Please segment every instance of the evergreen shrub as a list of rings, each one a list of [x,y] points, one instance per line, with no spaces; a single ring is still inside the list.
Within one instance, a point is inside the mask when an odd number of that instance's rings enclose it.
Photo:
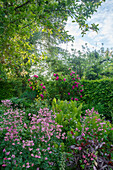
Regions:
[[[92,109],[90,108],[94,107],[96,111],[97,109],[101,115],[102,113],[107,119],[111,120],[113,117],[113,79],[103,79],[99,80],[83,80],[81,81],[84,86],[83,96],[80,101],[84,103],[83,106],[82,110],[86,110],[87,108]]]

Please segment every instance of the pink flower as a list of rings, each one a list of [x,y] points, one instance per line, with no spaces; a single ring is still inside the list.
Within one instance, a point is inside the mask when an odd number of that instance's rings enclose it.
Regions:
[[[45,159],[46,160],[48,160],[47,156]]]
[[[5,152],[6,151],[4,147],[3,152]]]
[[[70,93],[67,94],[70,95]]]
[[[72,73],[69,74],[72,76]]]
[[[44,98],[44,95],[42,94],[39,95],[43,98]]]
[[[81,156],[84,158],[86,158],[86,156],[84,155]]]
[[[58,80],[59,79],[58,75],[55,80]]]
[[[73,98],[70,99],[73,100]]]
[[[15,158],[15,155],[12,155],[12,158]]]
[[[78,99],[76,97],[74,100],[78,101]]]
[[[42,82],[40,85],[41,86],[43,86]]]
[[[80,90],[81,93],[83,90]]]
[[[72,80],[75,80],[75,78],[72,78]]]
[[[44,86],[41,88],[46,89],[46,87]]]
[[[29,88],[32,89],[32,86]]]
[[[28,79],[28,81],[32,80],[30,79],[32,78]]]
[[[4,164],[2,166],[4,167],[8,165]]]
[[[10,154],[10,150],[9,152],[6,152],[6,155],[9,155]]]
[[[82,98],[82,94],[80,97]]]
[[[76,86],[72,86],[72,89],[76,88],[74,87]]]
[[[56,76],[55,72],[53,75],[54,76]]]
[[[79,151],[80,150],[83,148],[79,147]]]
[[[78,89],[78,84],[76,86]]]
[[[73,75],[74,74],[76,73],[72,71]]]
[[[64,82],[66,80],[64,77]]]

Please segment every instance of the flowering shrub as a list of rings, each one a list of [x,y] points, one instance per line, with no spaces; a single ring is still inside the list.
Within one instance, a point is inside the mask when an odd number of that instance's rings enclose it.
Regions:
[[[79,75],[72,71],[71,71],[69,75],[57,74],[54,73],[53,75],[55,79],[54,78],[55,82],[55,93],[56,95],[54,97],[61,100],[65,100],[65,99],[69,101],[72,100],[78,101],[81,97],[82,98],[83,85],[81,85],[81,83]]]
[[[46,88],[44,84],[39,80],[37,75],[34,75],[32,78],[28,79],[28,85],[31,90],[32,91],[36,91],[36,95],[38,99],[42,99],[43,101],[45,94],[46,96]]]
[[[58,167],[58,161],[59,163],[62,147],[62,138],[65,139],[65,134],[62,134],[62,126],[55,123],[55,119],[56,115],[54,114],[46,108],[42,109],[39,110],[38,114],[33,114],[33,116],[30,112],[27,116],[26,113],[21,110],[15,109],[14,111],[12,108],[8,108],[4,113],[4,114],[0,116],[0,131],[1,151],[0,149],[1,154],[1,158],[2,162],[0,162],[1,167],[3,167],[11,169],[36,169],[40,168],[44,169],[48,169],[48,170],[54,167]],[[28,117],[28,119],[25,118]]]
[[[73,166],[81,167],[81,169],[89,169],[93,168],[94,169],[109,168],[109,167],[113,168],[113,154],[112,149],[113,151],[113,146],[111,145],[113,134],[113,129],[109,121],[104,121],[104,120],[100,118],[100,116],[98,112],[94,111],[94,107],[92,110],[87,110],[86,113],[85,117],[82,117],[81,121],[82,125],[82,127],[81,131],[79,131],[80,136],[76,137],[75,134],[76,133],[73,133],[73,137],[75,140],[75,141],[74,145],[71,145],[70,148],[72,149],[73,157],[71,157],[69,162],[67,166],[71,165],[70,161],[72,161]],[[112,136],[110,140],[109,136]]]

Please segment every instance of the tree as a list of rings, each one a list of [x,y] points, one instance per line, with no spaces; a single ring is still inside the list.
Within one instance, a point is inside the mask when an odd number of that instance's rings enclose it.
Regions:
[[[31,52],[33,47],[26,41],[34,34],[32,33],[39,31],[42,27],[47,33],[51,34],[55,33],[53,34],[59,35],[58,37],[63,34],[62,33],[63,30],[58,30],[57,26],[59,21],[60,21],[61,24],[67,21],[67,20],[69,16],[73,18],[73,22],[77,22],[78,23],[83,35],[90,29],[92,29],[96,31],[98,30],[97,25],[93,24],[89,26],[86,22],[87,19],[94,13],[104,0],[100,1],[101,0],[86,0],[88,1],[83,0],[79,1],[71,0],[21,0],[0,0],[0,56],[1,54],[0,59],[2,64],[2,68],[6,71],[11,72],[12,70],[16,70],[15,74],[14,75],[20,76],[20,70],[21,64],[23,67],[23,71],[26,67],[26,65],[30,65],[32,63],[36,60],[36,57],[29,52]]]

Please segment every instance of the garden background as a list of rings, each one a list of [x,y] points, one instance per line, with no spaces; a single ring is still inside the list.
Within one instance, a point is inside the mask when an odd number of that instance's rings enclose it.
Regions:
[[[91,170],[106,169],[113,170],[113,53],[110,49],[105,50],[103,46],[98,50],[91,51],[87,45],[82,47],[82,51],[78,51],[72,47],[71,52],[60,47],[60,44],[74,41],[74,37],[70,35],[65,30],[65,26],[69,16],[72,18],[72,22],[78,23],[82,35],[86,34],[88,30],[98,31],[98,24],[88,24],[87,20],[98,8],[105,1],[95,0],[82,1],[66,0],[28,0],[18,1],[10,0],[0,0],[0,34],[0,97],[0,149],[1,153],[0,158],[0,169],[35,169],[46,170],[57,169],[61,170],[70,169],[87,169]]]

